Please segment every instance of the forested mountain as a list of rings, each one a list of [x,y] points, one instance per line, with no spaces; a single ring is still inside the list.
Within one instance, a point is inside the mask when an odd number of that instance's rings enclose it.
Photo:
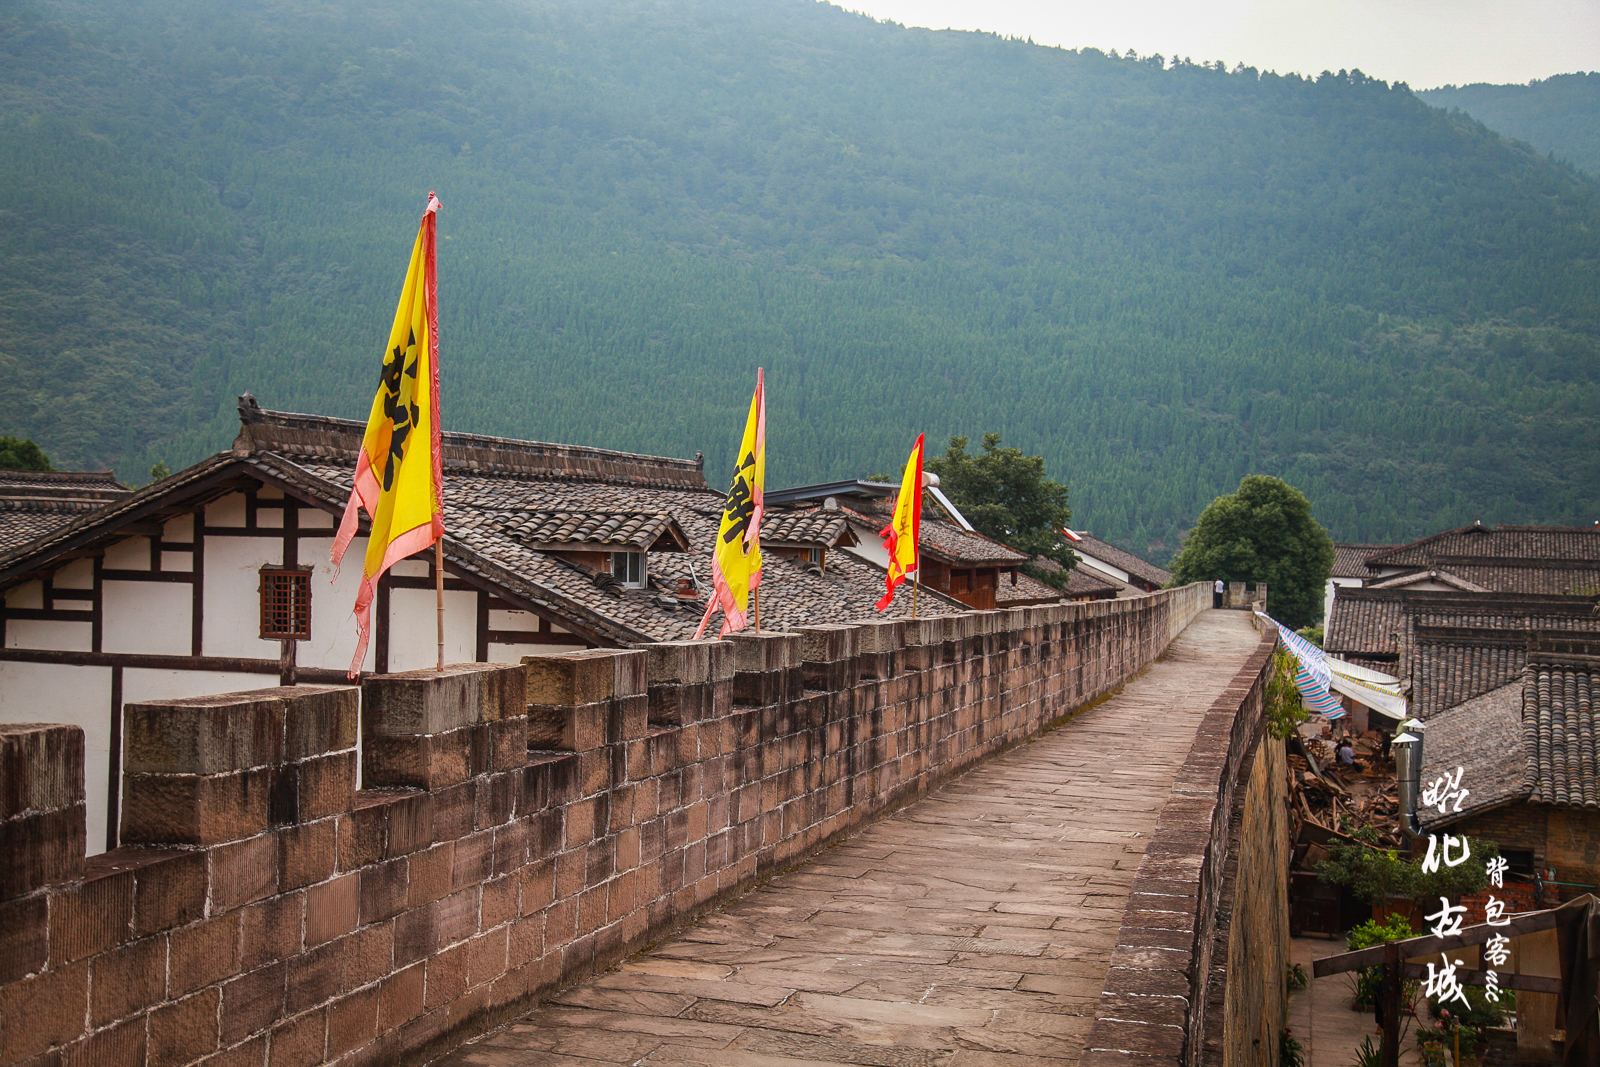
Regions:
[[[429,188],[439,190],[445,425],[459,429],[708,458],[708,475],[725,478],[757,365],[767,367],[771,485],[890,470],[915,435],[1001,433],[1071,485],[1074,524],[1163,559],[1205,504],[1251,472],[1281,476],[1306,493],[1335,538],[1384,543],[1473,520],[1587,524],[1600,512],[1600,202],[1585,176],[1396,87],[1351,73],[1309,79],[1046,48],[980,34],[907,30],[806,0],[238,0],[9,0],[0,7],[0,432],[36,438],[60,468],[109,463],[134,481],[158,459],[178,468],[232,438],[235,394],[249,387],[268,406],[364,418],[415,226]]]
[[[1529,142],[1541,152],[1552,153],[1593,175],[1600,175],[1600,73],[1563,74],[1525,84],[1494,85],[1482,83],[1444,87],[1417,93],[1425,101],[1438,107],[1461,110],[1502,134]]]

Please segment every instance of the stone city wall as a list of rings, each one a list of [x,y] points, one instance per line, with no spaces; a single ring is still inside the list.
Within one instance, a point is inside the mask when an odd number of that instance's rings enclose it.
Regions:
[[[1264,633],[1259,646],[1203,718],[1135,876],[1097,1014],[1080,1067],[1240,1067],[1277,1062],[1277,1033],[1283,1024],[1283,965],[1271,973],[1249,973],[1247,967],[1288,962],[1286,794],[1282,755],[1258,758],[1265,730],[1263,687],[1277,633]],[[1242,883],[1234,877],[1242,866],[1249,873]]]
[[[82,731],[54,725],[0,727],[0,835],[8,860],[0,880],[0,1064],[288,1067],[420,1062],[524,1010],[540,996],[606,966],[729,895],[1121,684],[1156,658],[1210,599],[1204,585],[1137,598],[857,624],[529,658],[522,666],[474,664],[366,679],[358,688],[293,687],[125,707],[123,847],[84,862]]]

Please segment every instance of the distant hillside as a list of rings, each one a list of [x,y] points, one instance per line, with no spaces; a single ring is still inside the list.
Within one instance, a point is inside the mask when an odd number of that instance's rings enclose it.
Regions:
[[[1434,106],[1460,109],[1498,132],[1528,142],[1542,152],[1554,154],[1593,175],[1600,175],[1600,72],[1564,74],[1524,85],[1494,85],[1478,83],[1457,87],[1452,85],[1416,94]]]
[[[176,468],[232,439],[234,395],[250,387],[266,406],[364,417],[417,218],[429,188],[439,190],[445,423],[451,428],[708,458],[712,478],[724,478],[757,364],[767,367],[773,485],[896,469],[913,435],[1001,433],[1071,485],[1074,524],[1163,560],[1204,505],[1249,472],[1280,475],[1306,492],[1337,539],[1389,543],[1472,521],[1587,523],[1600,515],[1600,217],[1594,183],[1466,119],[1355,73],[1312,80],[1050,49],[987,35],[902,29],[807,0],[314,0],[15,1],[0,8],[0,418],[0,432],[35,438],[61,467],[111,463],[137,481],[159,459]]]

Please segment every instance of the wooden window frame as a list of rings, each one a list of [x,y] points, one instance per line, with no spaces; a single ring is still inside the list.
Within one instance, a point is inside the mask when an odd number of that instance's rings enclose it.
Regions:
[[[311,569],[298,567],[268,566],[260,569],[259,599],[260,603],[260,637],[265,640],[309,640],[311,635]],[[277,630],[271,624],[275,622],[274,614],[277,609],[271,602],[273,587],[280,584],[284,579],[288,579],[288,587],[293,590],[290,595],[290,628]],[[302,611],[295,610],[294,600],[298,595]],[[304,623],[297,628],[294,623]]]

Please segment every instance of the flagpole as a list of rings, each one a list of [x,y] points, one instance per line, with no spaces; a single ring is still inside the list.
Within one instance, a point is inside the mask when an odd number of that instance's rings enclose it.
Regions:
[[[442,538],[435,541],[436,551],[436,592],[437,614],[437,659],[436,670],[442,672],[444,656],[444,603],[443,599],[444,583],[444,560],[442,546]]]
[[[913,619],[917,618],[917,599],[920,583],[919,572],[913,572]]]
[[[755,632],[759,634],[761,632],[760,607],[759,586],[752,591],[754,605],[754,626]]]

